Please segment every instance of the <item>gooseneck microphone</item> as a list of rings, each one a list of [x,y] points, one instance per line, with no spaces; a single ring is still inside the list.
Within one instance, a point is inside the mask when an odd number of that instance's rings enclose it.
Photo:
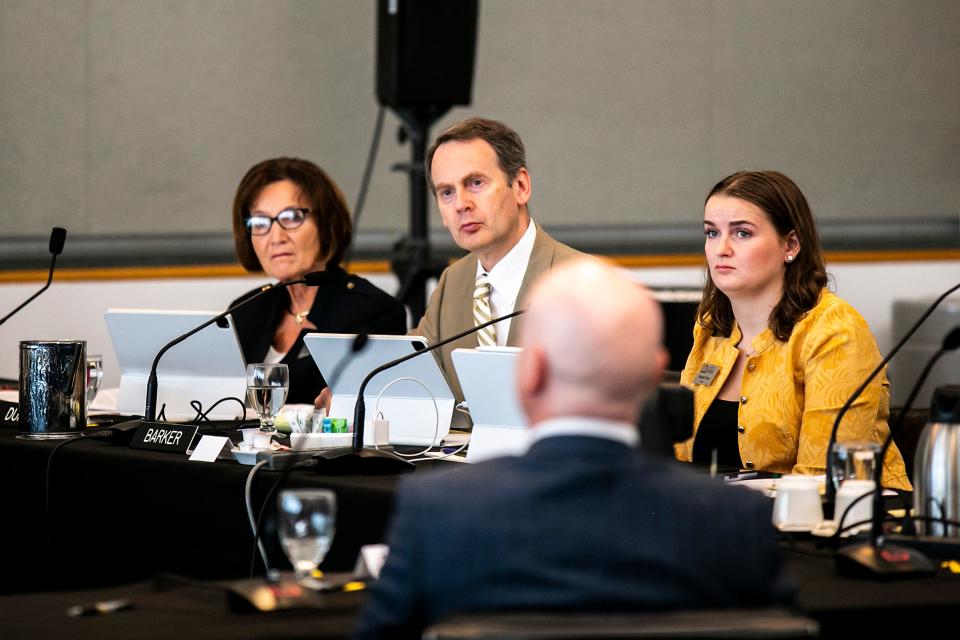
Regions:
[[[836,492],[835,482],[831,461],[832,451],[836,441],[840,424],[847,411],[873,380],[914,334],[945,298],[960,288],[959,282],[936,299],[868,376],[860,386],[850,396],[838,413],[830,433],[830,437],[826,451],[825,500],[828,504],[835,504]],[[882,468],[883,460],[881,459],[878,466]]]
[[[839,571],[845,575],[866,576],[885,579],[891,577],[910,577],[935,573],[936,569],[929,559],[917,551],[904,546],[885,544],[883,530],[884,521],[882,475],[885,456],[894,439],[894,435],[898,433],[920,390],[936,363],[943,355],[960,347],[960,327],[955,327],[943,340],[941,346],[928,361],[914,385],[895,423],[891,425],[880,451],[874,471],[875,488],[872,495],[871,531],[869,541],[842,547],[837,551],[836,560]],[[835,514],[839,522],[844,514]]]
[[[155,421],[158,389],[157,371],[160,360],[168,350],[210,325],[223,319],[228,315],[270,291],[279,288],[286,288],[293,285],[304,284],[308,286],[318,286],[330,279],[327,271],[318,271],[306,274],[303,278],[264,285],[260,290],[187,332],[175,338],[162,347],[153,360],[147,383],[144,417],[144,421]]]
[[[51,285],[55,268],[56,259],[62,252],[64,247],[67,230],[61,227],[53,227],[49,239],[49,251],[51,255],[51,261],[47,280],[44,286],[39,290],[0,320],[0,326],[40,295]]]

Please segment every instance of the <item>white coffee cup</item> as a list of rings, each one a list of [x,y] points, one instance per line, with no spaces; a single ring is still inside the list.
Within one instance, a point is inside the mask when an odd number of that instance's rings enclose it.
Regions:
[[[240,444],[240,449],[244,450],[261,449],[269,449],[274,432],[270,431],[263,431],[258,427],[252,427],[238,430],[241,432],[243,440]]]
[[[772,521],[776,528],[786,531],[812,531],[823,519],[823,514],[817,479],[807,476],[784,476],[777,481],[776,496],[774,501]]]
[[[873,499],[868,496],[854,503],[860,497],[873,492],[876,487],[875,482],[871,480],[851,479],[842,482],[836,496],[834,519],[839,527],[843,519],[843,527],[862,521],[869,521],[872,516]],[[841,533],[841,536],[849,536],[870,528],[871,524],[867,523]]]

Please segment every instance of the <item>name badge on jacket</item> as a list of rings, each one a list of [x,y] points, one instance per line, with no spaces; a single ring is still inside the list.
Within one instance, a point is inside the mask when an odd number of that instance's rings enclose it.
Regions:
[[[709,385],[712,383],[720,369],[719,365],[709,364],[704,364],[692,382],[698,385]]]

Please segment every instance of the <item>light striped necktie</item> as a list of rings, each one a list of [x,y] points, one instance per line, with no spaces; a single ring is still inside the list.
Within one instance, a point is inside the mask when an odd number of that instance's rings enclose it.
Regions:
[[[482,273],[477,279],[474,293],[473,304],[474,326],[478,326],[491,320],[492,316],[490,304],[490,298],[491,286],[486,273]],[[477,332],[479,346],[494,346],[497,344],[496,337],[496,325],[491,325]]]

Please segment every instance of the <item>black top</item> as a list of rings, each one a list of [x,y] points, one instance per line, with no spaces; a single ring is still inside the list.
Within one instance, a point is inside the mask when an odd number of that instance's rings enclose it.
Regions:
[[[406,333],[406,310],[400,303],[365,279],[347,273],[339,267],[328,267],[330,283],[318,287],[317,295],[307,318],[317,329],[302,329],[293,345],[280,362],[288,365],[290,370],[290,387],[287,402],[311,404],[326,384],[303,342],[304,335],[311,332],[336,333],[360,333],[401,335]],[[282,316],[289,310],[289,296],[285,289],[276,289],[265,294],[232,314],[240,344],[246,363],[262,362],[267,354]],[[256,293],[258,288],[235,300],[232,305]]]
[[[693,447],[693,463],[703,465],[710,465],[712,461],[712,453],[715,448],[717,452],[717,466],[735,469],[743,468],[738,443],[738,402],[715,399],[703,417],[698,428]]]

